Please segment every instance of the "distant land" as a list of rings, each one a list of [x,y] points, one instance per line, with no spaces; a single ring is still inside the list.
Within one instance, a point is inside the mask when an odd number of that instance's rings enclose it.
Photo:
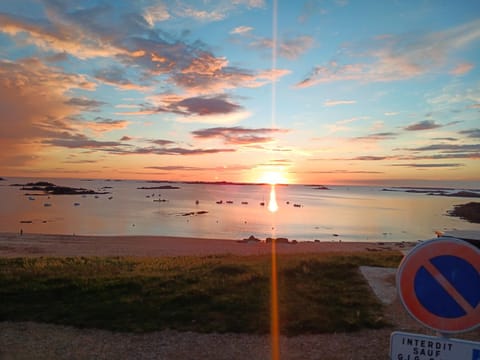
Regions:
[[[110,194],[107,192],[99,192],[82,188],[76,188],[64,186],[59,186],[49,182],[40,181],[36,182],[32,182],[24,184],[12,184],[9,186],[19,187],[23,191],[40,191],[44,194],[34,194],[37,195],[92,195]],[[33,195],[27,193],[24,195]]]
[[[475,223],[480,223],[480,203],[476,202],[471,202],[466,204],[456,205],[453,210],[448,213],[451,216],[459,217],[470,222]]]
[[[456,189],[448,188],[428,188],[424,187],[420,188],[404,187],[396,187],[392,188],[385,188],[381,191],[390,191],[394,192],[396,191],[400,192],[415,193],[424,194],[434,196],[459,197],[474,198],[480,198],[480,190],[475,189],[463,190],[460,191]]]

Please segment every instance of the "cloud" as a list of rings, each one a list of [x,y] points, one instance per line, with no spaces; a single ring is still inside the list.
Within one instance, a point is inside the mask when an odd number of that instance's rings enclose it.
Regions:
[[[299,21],[302,23],[307,21],[313,16],[320,15],[324,15],[328,13],[328,12],[324,7],[320,6],[322,4],[317,0],[308,0],[306,1],[305,1],[299,17]]]
[[[439,151],[443,153],[461,153],[480,152],[480,144],[465,144],[461,145],[453,144],[434,144],[430,145],[413,148],[408,148],[403,150],[415,151],[413,152],[434,151]]]
[[[380,161],[390,159],[390,157],[386,156],[359,156],[348,160],[352,160],[369,161]]]
[[[443,125],[438,124],[431,120],[425,120],[405,127],[404,130],[409,131],[414,131],[427,130],[439,128],[443,126]]]
[[[59,147],[63,147],[73,149],[88,149],[103,150],[108,151],[113,148],[117,147],[121,147],[126,146],[120,142],[112,141],[98,141],[87,137],[83,135],[77,135],[65,138],[55,138],[41,141],[44,144],[46,144]]]
[[[117,120],[106,118],[100,117],[96,117],[94,121],[84,121],[78,122],[78,125],[87,128],[96,132],[106,132],[116,130],[125,129],[131,122],[124,120]]]
[[[167,20],[170,18],[170,15],[165,4],[159,3],[154,6],[147,7],[144,11],[142,15],[145,20],[152,29],[158,21],[159,22]]]
[[[463,64],[458,64],[455,68],[450,71],[450,74],[455,75],[463,75],[469,72],[470,71],[474,68],[474,65],[470,63],[461,63]]]
[[[446,153],[430,155],[409,156],[405,156],[400,159],[404,160],[429,160],[452,159],[480,159],[480,152],[470,152],[464,153],[460,152],[457,152],[453,153]]]
[[[422,168],[446,168],[444,167],[450,168],[454,168],[464,166],[464,164],[458,163],[434,163],[426,164],[411,163],[407,164],[392,164],[391,166],[401,167]]]
[[[148,166],[144,168],[147,169],[152,169],[166,171],[202,171],[206,169],[204,168],[199,167],[181,166]]]
[[[341,131],[347,131],[351,130],[351,128],[345,125],[360,120],[368,118],[369,117],[360,116],[358,117],[354,117],[346,119],[340,120],[332,124],[325,125],[328,129],[329,130],[329,134],[332,134]]]
[[[393,139],[397,137],[398,133],[390,132],[381,132],[379,133],[375,133],[368,135],[354,138],[354,140],[379,141],[384,140]]]
[[[383,174],[384,172],[375,171],[359,170],[352,170],[336,169],[338,170],[324,171],[310,171],[307,173],[322,174]]]
[[[232,165],[225,167],[226,166],[204,167],[198,167],[186,166],[176,165],[178,166],[172,165],[174,166],[149,166],[144,169],[152,169],[166,171],[214,171],[237,170],[247,170],[251,169],[251,166],[239,165]]]
[[[328,100],[324,101],[324,106],[327,107],[331,107],[341,105],[345,105],[354,104],[357,102],[354,100]]]
[[[277,44],[277,52],[278,56],[282,57],[289,60],[294,60],[298,58],[306,52],[313,47],[314,39],[310,36],[305,35],[301,35],[293,38],[289,38],[281,40]],[[251,47],[263,51],[267,49],[272,49],[274,44],[272,38],[257,38],[248,45]]]
[[[202,116],[216,114],[227,114],[232,113],[237,111],[242,108],[238,105],[228,101],[225,96],[221,96],[205,97],[195,97],[183,99],[175,103],[171,103],[169,106],[172,112],[176,112],[184,114],[190,114]]]
[[[27,35],[25,41],[41,49],[59,52],[66,52],[82,59],[97,57],[107,57],[126,52],[124,50],[116,46],[110,41],[102,42],[101,36],[95,36],[87,31],[81,24],[86,17],[87,10],[72,11],[69,15],[60,11],[65,10],[62,5],[57,4],[53,7],[53,1],[46,1],[46,12],[48,18],[48,22],[43,22],[28,18],[3,13],[0,13],[1,32],[14,36]],[[103,16],[106,8],[96,7],[91,9],[88,15],[95,16]],[[87,24],[90,22],[86,22],[82,24]]]
[[[250,113],[246,111],[239,105],[229,100],[227,95],[197,96],[193,97],[185,97],[175,94],[169,93],[150,97],[150,100],[156,104],[140,104],[140,110],[119,112],[117,114],[132,116],[133,115],[151,115],[161,113],[171,113],[179,116],[175,121],[182,122],[222,124],[230,124],[238,122],[250,116]]]
[[[126,72],[124,69],[117,66],[112,67],[99,70],[95,73],[95,78],[106,84],[116,87],[121,90],[132,90],[145,91],[151,88],[147,85],[143,85],[130,81],[126,76]]]
[[[470,138],[480,138],[480,128],[474,128],[476,129],[472,129],[459,131],[459,134],[465,135]]]
[[[419,34],[389,35],[376,39],[375,47],[365,50],[363,45],[360,50],[349,49],[338,56],[341,60],[330,61],[330,63],[314,66],[309,75],[295,85],[299,88],[308,87],[318,84],[339,81],[356,81],[371,82],[398,81],[417,77],[440,68],[445,65],[449,56],[459,50],[480,39],[480,20],[477,19],[468,23],[442,31],[418,35]],[[361,63],[354,63],[354,59],[360,56],[369,60]]]
[[[385,112],[384,115],[387,116],[395,116],[399,114],[399,112]]]
[[[261,8],[265,6],[264,0],[236,0],[232,1],[226,0],[210,2],[204,2],[203,5],[206,6],[206,10],[200,10],[192,7],[185,3],[179,2],[174,2],[175,6],[172,10],[176,16],[190,18],[202,22],[210,22],[223,20],[236,11],[239,7],[256,8]]]
[[[310,36],[302,35],[304,36],[298,36],[294,38],[290,39],[286,39],[281,42],[278,47],[278,55],[289,60],[294,60],[298,58],[310,49],[311,49],[314,43],[314,39]]]
[[[75,117],[82,109],[68,102],[70,98],[66,95],[75,89],[90,90],[95,89],[95,84],[90,82],[85,76],[67,73],[55,68],[46,65],[36,58],[18,60],[14,63],[6,60],[0,60],[0,109],[4,109],[0,118],[0,142],[2,146],[2,152],[0,152],[0,165],[22,166],[26,161],[31,162],[36,160],[44,148],[40,139],[54,138],[63,132],[74,131],[72,122],[66,119]],[[21,158],[22,162],[18,162]]]
[[[155,140],[150,140],[151,143],[162,146],[170,145],[176,143],[170,140],[158,139]]]
[[[92,99],[89,99],[85,97],[75,97],[68,99],[65,103],[65,104],[75,106],[90,111],[97,111],[101,106],[107,104],[104,102]]]
[[[249,33],[253,30],[253,28],[249,26],[239,26],[235,28],[229,33],[232,34],[243,35]]]
[[[227,144],[233,144],[240,145],[264,143],[274,141],[275,139],[273,135],[279,133],[285,133],[289,130],[272,128],[261,128],[255,129],[240,127],[216,127],[214,128],[210,128],[198,130],[192,132],[195,138],[202,139],[207,139],[218,138],[223,140]]]
[[[201,41],[189,43],[183,38],[168,33],[153,26],[155,22],[166,18],[170,10],[162,5],[140,8],[135,2],[127,6],[119,6],[115,3],[110,3],[91,6],[84,4],[72,7],[70,3],[51,0],[44,0],[44,10],[47,18],[43,21],[6,14],[0,14],[1,31],[13,37],[21,37],[25,41],[36,46],[38,50],[65,53],[81,59],[104,57],[112,60],[112,68],[97,71],[96,75],[97,79],[107,84],[126,90],[145,90],[152,76],[164,76],[164,83],[197,94],[207,94],[218,93],[237,87],[258,87],[264,85],[290,72],[286,70],[252,72],[229,66],[226,58],[214,56]],[[220,3],[206,4],[217,10],[210,12],[197,13],[185,4],[175,4],[172,11],[178,11],[180,16],[198,16],[206,18],[218,10],[221,17],[229,15],[230,10],[242,7],[260,7],[265,4],[261,1],[224,1]],[[146,84],[131,81],[114,63],[130,67],[129,74],[136,73]]]
[[[196,148],[166,147],[165,148],[159,147],[145,147],[141,148],[137,148],[133,150],[117,150],[116,153],[119,154],[129,155],[134,154],[142,154],[149,155],[147,154],[158,155],[184,155],[182,156],[191,155],[201,155],[223,153],[235,152],[235,149],[223,148],[214,148],[208,149]]]

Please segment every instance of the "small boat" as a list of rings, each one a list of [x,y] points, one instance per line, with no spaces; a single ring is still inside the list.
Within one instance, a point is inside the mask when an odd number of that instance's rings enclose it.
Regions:
[[[260,202],[260,206],[265,206],[265,202]]]
[[[80,203],[76,202],[75,201],[74,206],[80,206]]]
[[[44,207],[50,207],[53,205],[50,203],[44,203],[44,205],[43,203]]]
[[[303,206],[299,204],[295,204],[292,206],[300,208],[301,207]]]
[[[199,205],[199,200],[196,200],[195,203],[197,205]]]
[[[94,198],[98,199],[100,197],[97,195],[95,195]]]
[[[109,199],[107,200],[112,200],[113,198],[113,196],[111,196],[107,198]]]
[[[242,205],[246,205],[249,203],[245,201],[242,201],[241,203]]]
[[[234,202],[230,200],[225,202],[228,204],[233,204]]]
[[[30,196],[30,197],[27,198],[32,201],[33,200],[35,200],[35,198]]]
[[[221,204],[224,202],[221,200],[217,201],[216,200],[216,204]]]

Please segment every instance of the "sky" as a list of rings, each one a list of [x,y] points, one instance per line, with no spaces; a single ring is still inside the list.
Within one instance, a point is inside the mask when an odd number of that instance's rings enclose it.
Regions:
[[[310,184],[375,184],[443,186],[480,184],[480,2],[469,0],[448,1],[436,0],[308,0],[304,1],[234,0],[141,0],[137,1],[65,0],[19,0],[0,3],[0,176],[136,179],[194,181],[275,182]]]

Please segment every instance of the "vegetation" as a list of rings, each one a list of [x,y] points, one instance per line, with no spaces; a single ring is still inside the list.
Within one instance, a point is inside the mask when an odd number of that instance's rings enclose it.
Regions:
[[[465,203],[467,204],[456,205],[454,208],[449,214],[451,216],[456,216],[473,223],[480,223],[480,203],[475,202]]]
[[[0,259],[0,321],[34,321],[122,331],[145,332],[169,328],[184,331],[215,332],[268,333],[270,328],[270,294],[271,258],[267,256],[226,256],[200,257],[124,258],[34,258]],[[278,257],[280,321],[282,333],[290,335],[309,333],[352,331],[363,328],[377,328],[387,325],[382,318],[382,308],[357,270],[359,265],[397,266],[402,257],[396,252],[342,254],[340,255],[286,255]]]

